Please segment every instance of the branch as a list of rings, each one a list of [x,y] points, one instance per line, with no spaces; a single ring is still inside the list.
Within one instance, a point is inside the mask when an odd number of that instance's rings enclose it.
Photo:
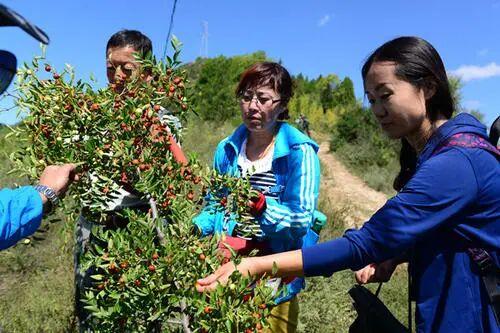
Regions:
[[[189,327],[189,316],[185,313],[186,307],[186,303],[184,299],[180,302],[181,307],[182,319],[182,320],[184,331],[186,333],[191,333],[191,331]]]
[[[155,200],[152,198],[150,198],[149,202],[152,212],[154,222],[155,221],[158,219],[158,212]],[[165,245],[166,241],[165,240],[165,236],[164,234],[156,224],[155,226],[155,230],[158,237],[159,241],[161,245]]]

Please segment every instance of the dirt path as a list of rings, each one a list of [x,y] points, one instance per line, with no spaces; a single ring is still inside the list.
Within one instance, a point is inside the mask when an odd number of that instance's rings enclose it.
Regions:
[[[345,207],[349,210],[346,215],[346,222],[349,227],[359,226],[363,223],[378,209],[386,202],[387,196],[383,193],[374,190],[369,187],[359,178],[351,174],[336,158],[330,151],[329,146],[329,141],[325,137],[316,136],[317,141],[320,145],[319,156],[321,162],[322,172],[321,185],[322,195],[325,195],[332,204],[340,208]]]

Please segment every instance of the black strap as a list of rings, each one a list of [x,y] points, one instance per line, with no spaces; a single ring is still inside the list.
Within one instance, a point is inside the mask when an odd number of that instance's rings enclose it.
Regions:
[[[468,248],[467,251],[472,261],[475,262],[480,272],[481,277],[488,295],[489,301],[492,307],[497,324],[500,326],[500,269],[498,268],[489,254],[486,250],[479,248]]]

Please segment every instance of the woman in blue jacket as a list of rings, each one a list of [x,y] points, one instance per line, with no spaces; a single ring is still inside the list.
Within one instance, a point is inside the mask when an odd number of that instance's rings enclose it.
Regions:
[[[255,218],[251,224],[239,225],[234,220],[226,219],[223,213],[214,213],[209,205],[193,220],[203,235],[218,233],[231,236],[225,239],[230,245],[245,240],[259,248],[274,253],[298,249],[304,245],[304,237],[310,230],[318,198],[320,170],[317,154],[318,147],[316,143],[296,129],[283,121],[288,118],[287,104],[292,96],[292,80],[287,70],[277,63],[263,62],[252,66],[243,73],[236,91],[240,104],[243,124],[236,129],[233,134],[219,143],[215,153],[214,168],[220,173],[241,177],[248,176],[251,186],[261,193],[259,201],[251,209]],[[298,314],[298,304],[295,296],[303,287],[303,279],[293,279],[286,282],[286,293],[277,296],[276,302],[280,304],[272,310],[270,323],[272,331],[294,332],[297,326]]]
[[[279,268],[277,276],[300,275],[310,276],[327,275],[349,268],[357,271],[371,263],[380,263],[408,252],[416,306],[417,332],[500,332],[494,313],[494,303],[489,299],[479,266],[470,253],[472,248],[484,250],[490,262],[488,277],[495,273],[497,281],[500,255],[500,170],[498,150],[488,143],[485,127],[469,114],[460,114],[451,120],[454,107],[444,66],[438,52],[427,41],[414,37],[401,37],[388,42],[377,49],[367,60],[362,71],[365,90],[373,112],[389,137],[403,139],[402,169],[395,184],[401,186],[399,193],[391,199],[359,230],[348,230],[342,237],[304,249],[262,257],[245,258],[237,269],[244,274],[260,274],[271,271],[274,261]],[[218,282],[224,283],[236,267],[229,262],[207,278],[199,280],[198,290],[212,289]]]

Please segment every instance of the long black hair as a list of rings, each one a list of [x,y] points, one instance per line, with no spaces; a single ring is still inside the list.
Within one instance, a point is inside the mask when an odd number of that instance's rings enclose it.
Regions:
[[[433,96],[426,101],[427,116],[432,123],[436,121],[441,115],[447,119],[451,118],[454,112],[455,108],[449,85],[447,74],[441,57],[432,45],[424,39],[417,37],[399,37],[384,44],[375,50],[367,59],[362,68],[362,76],[364,81],[373,63],[385,61],[394,62],[396,66],[395,71],[395,75],[399,78],[410,83],[417,88],[432,87],[435,92]],[[408,182],[415,172],[417,159],[417,154],[414,148],[410,145],[406,139],[402,138],[402,144],[400,156],[400,162],[401,168],[394,182],[393,186],[398,192]]]

